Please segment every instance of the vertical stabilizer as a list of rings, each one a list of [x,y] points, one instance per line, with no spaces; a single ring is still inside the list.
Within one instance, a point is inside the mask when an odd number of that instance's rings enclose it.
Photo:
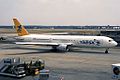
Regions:
[[[30,34],[28,32],[24,27],[24,26],[21,25],[19,21],[15,18],[13,20],[15,28],[18,34],[18,36],[22,36]]]

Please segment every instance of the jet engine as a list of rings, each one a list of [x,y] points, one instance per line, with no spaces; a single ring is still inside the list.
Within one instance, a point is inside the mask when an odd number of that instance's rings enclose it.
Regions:
[[[69,51],[68,45],[60,44],[62,45],[57,46],[56,49],[60,51]]]

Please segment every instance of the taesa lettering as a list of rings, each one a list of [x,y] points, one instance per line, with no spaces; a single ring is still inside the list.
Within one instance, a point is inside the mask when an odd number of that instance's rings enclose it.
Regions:
[[[99,46],[100,45],[100,41],[96,40],[82,40],[81,39],[80,44],[86,44],[91,45],[95,45]]]

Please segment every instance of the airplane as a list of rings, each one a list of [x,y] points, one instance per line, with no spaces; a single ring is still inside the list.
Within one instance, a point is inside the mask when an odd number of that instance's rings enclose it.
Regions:
[[[20,22],[15,18],[13,18],[14,26],[18,34],[18,38],[16,38],[20,41],[16,42],[15,43],[15,44],[22,45],[38,45],[47,46],[51,46],[53,50],[65,52],[70,50],[73,47],[83,47],[88,48],[86,47],[93,48],[105,48],[105,53],[109,53],[108,49],[109,51],[109,47],[110,48],[117,46],[118,43],[111,38],[110,37],[102,36],[90,36],[74,35],[56,35],[40,34],[29,34],[27,30],[26,30],[24,26],[22,26]]]

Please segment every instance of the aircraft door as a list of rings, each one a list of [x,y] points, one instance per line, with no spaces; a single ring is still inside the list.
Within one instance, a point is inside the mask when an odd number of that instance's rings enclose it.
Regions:
[[[94,39],[94,43],[96,47],[101,47],[103,44],[103,39],[99,39],[98,41],[98,39]]]

